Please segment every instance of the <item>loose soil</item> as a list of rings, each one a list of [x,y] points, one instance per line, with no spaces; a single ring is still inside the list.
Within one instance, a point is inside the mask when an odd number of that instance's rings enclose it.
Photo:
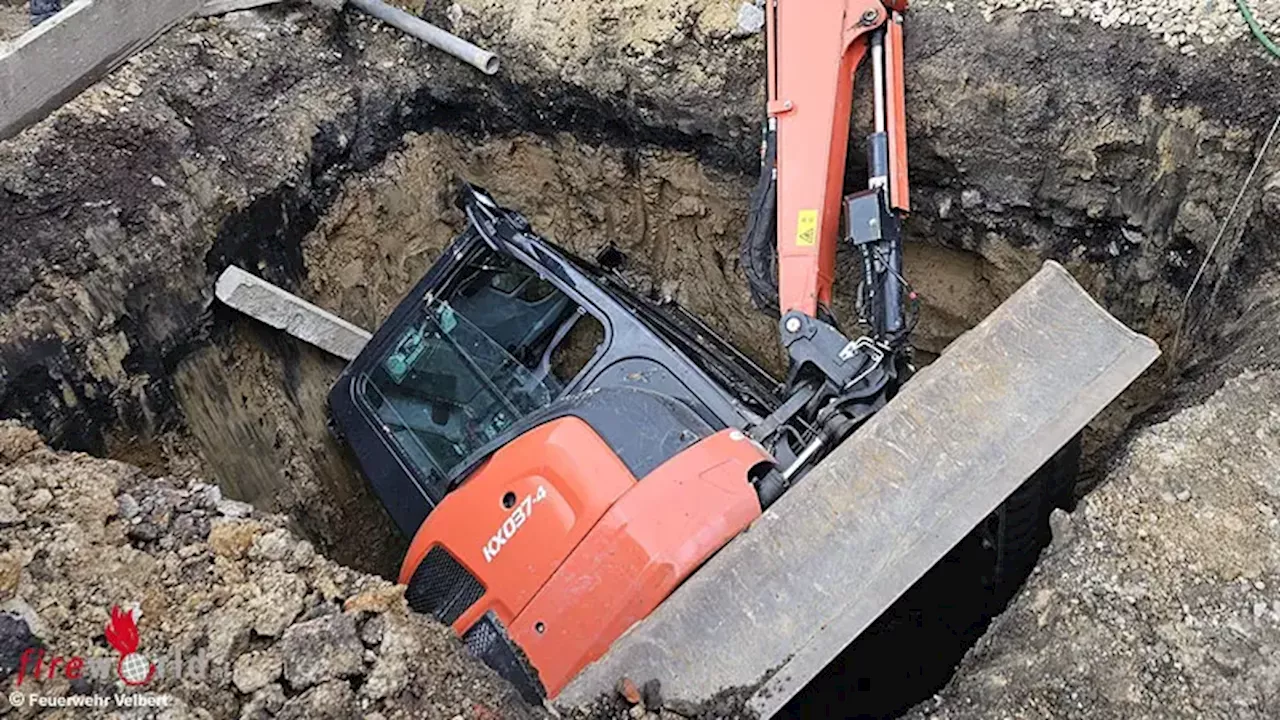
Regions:
[[[0,54],[8,48],[9,44],[30,29],[30,15],[25,5],[13,5],[5,3],[0,3]]]

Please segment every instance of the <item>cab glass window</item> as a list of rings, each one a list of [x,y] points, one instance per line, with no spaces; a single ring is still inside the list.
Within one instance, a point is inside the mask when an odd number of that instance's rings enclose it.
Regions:
[[[475,252],[441,294],[421,303],[362,383],[363,399],[405,456],[426,476],[434,471],[448,475],[477,450],[497,438],[517,420],[541,409],[557,398],[594,356],[605,335],[598,320],[557,288],[525,266],[484,246]]]

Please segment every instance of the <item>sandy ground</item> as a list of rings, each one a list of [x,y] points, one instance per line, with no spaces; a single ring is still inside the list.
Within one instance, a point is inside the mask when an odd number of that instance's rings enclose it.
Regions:
[[[30,15],[25,5],[13,5],[5,3],[0,3],[0,53],[4,53],[10,43],[30,29]]]
[[[386,314],[461,229],[462,219],[452,205],[456,179],[466,179],[487,188],[501,202],[529,216],[535,230],[587,259],[611,243],[628,255],[628,274],[642,292],[679,301],[765,363],[776,367],[779,359],[771,346],[776,331],[772,319],[753,310],[737,261],[747,180],[700,165],[692,154],[653,148],[631,149],[583,142],[568,134],[545,137],[529,134],[475,141],[436,132],[408,137],[406,147],[367,177],[349,184],[334,208],[304,243],[312,290],[321,303],[360,324],[373,327]]]

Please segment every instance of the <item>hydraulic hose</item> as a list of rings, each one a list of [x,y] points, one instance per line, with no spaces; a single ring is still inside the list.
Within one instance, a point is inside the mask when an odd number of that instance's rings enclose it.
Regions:
[[[1264,47],[1272,54],[1280,59],[1280,46],[1267,35],[1254,15],[1248,4],[1247,0],[1236,0],[1239,9],[1250,29],[1253,34]]]

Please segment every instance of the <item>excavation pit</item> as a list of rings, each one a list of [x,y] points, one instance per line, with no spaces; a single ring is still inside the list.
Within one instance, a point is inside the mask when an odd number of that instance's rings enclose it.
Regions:
[[[673,29],[695,39],[634,60],[646,73],[696,67],[704,77],[663,84],[645,74],[624,94],[613,69],[588,63],[557,71],[538,57],[537,39],[515,37],[502,21],[463,17],[470,30],[513,43],[508,77],[487,81],[360,22],[270,10],[185,26],[43,124],[3,146],[5,217],[0,256],[13,271],[0,281],[0,410],[38,429],[54,445],[127,460],[157,475],[195,471],[217,481],[227,495],[284,515],[322,554],[354,568],[393,578],[404,544],[326,426],[324,397],[342,363],[212,303],[213,278],[225,265],[236,263],[364,327],[375,327],[462,226],[451,197],[458,178],[474,182],[526,215],[539,232],[586,258],[611,242],[627,255],[627,272],[643,293],[680,302],[766,367],[779,371],[774,319],[751,307],[737,252],[754,171],[760,69],[758,41],[706,30],[706,12]],[[1093,424],[1085,440],[1085,491],[1127,434],[1173,409],[1199,401],[1237,370],[1273,360],[1261,338],[1275,308],[1266,238],[1280,230],[1274,181],[1252,195],[1184,312],[1183,298],[1261,142],[1258,94],[1275,73],[1247,63],[1230,75],[1206,58],[1186,61],[1134,32],[1101,33],[1093,26],[1041,14],[1006,18],[989,27],[973,13],[922,10],[912,42],[912,133],[917,209],[908,227],[907,275],[924,300],[916,341],[925,360],[973,325],[1049,258],[1060,260],[1118,318],[1157,339],[1171,355]],[[807,699],[814,704],[844,703],[876,716],[900,713],[941,686],[1004,599],[936,611],[933,603],[969,579],[957,561],[930,575],[863,651],[878,664],[901,655],[911,669],[897,685],[872,676],[854,656]],[[1140,92],[1096,59],[1109,53],[1129,58],[1151,79]],[[930,651],[901,653],[904,622]],[[1105,125],[1079,122],[1105,107]],[[1000,59],[983,52],[986,43],[1000,43]],[[948,37],[983,37],[956,46]],[[838,288],[846,311],[851,286]]]

